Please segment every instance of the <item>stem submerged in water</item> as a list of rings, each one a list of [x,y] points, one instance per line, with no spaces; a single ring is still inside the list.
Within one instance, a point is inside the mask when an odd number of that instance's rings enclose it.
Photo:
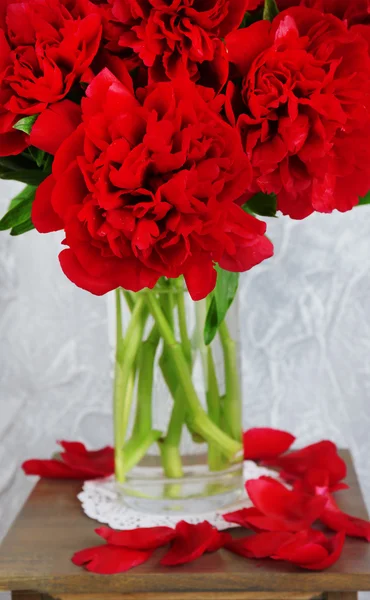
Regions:
[[[115,291],[116,303],[116,349],[115,364],[114,387],[113,412],[114,420],[114,434],[115,456],[115,470],[116,480],[121,481],[124,477],[124,473],[122,449],[121,422],[120,420],[121,406],[121,399],[124,393],[124,384],[122,376],[122,371],[119,359],[122,353],[123,347],[122,322],[122,312],[120,292],[119,289]]]
[[[190,339],[187,326],[183,280],[179,279],[173,282],[169,280],[161,283],[160,288],[137,294],[116,290],[116,312],[117,322],[114,400],[115,468],[117,481],[123,482],[129,470],[141,461],[153,443],[158,443],[165,476],[180,479],[184,476],[180,446],[183,428],[185,423],[193,438],[208,443],[208,462],[211,472],[223,469],[228,460],[233,462],[242,457],[240,395],[237,367],[236,347],[224,322],[220,327],[219,332],[225,364],[226,394],[221,399],[212,349],[204,345],[202,334],[206,303],[196,305],[197,324],[201,337]],[[160,344],[163,346],[159,364],[165,381],[173,399],[173,408],[166,433],[153,429],[152,406],[153,387],[156,358]],[[194,355],[200,350],[206,389],[206,411],[203,407],[192,380]],[[130,319],[123,337],[121,297],[124,297],[130,310]],[[136,413],[131,438],[126,440],[131,418],[135,386],[137,390]],[[150,314],[154,321],[150,334],[145,340],[144,332]]]
[[[134,306],[131,315],[131,319],[128,326],[125,338],[123,338],[122,331],[122,315],[120,291],[116,289],[117,346],[116,351],[114,398],[114,419],[115,441],[115,466],[116,477],[119,482],[123,481],[126,470],[125,465],[124,446],[130,417],[136,373],[134,366],[142,338],[143,332],[148,314],[144,296],[139,297]]]
[[[235,342],[230,335],[224,320],[219,327],[219,334],[223,350],[225,370],[225,381],[226,391],[224,401],[224,409],[225,429],[233,439],[241,441],[241,401],[240,384],[238,375],[237,360],[237,351]]]
[[[150,311],[167,346],[167,350],[177,374],[179,382],[183,389],[184,394],[189,412],[188,416],[191,426],[209,442],[215,442],[229,458],[233,459],[239,456],[242,450],[242,444],[234,440],[213,423],[204,410],[197,395],[193,384],[189,367],[181,346],[177,341],[156,297],[153,293],[147,292],[147,299]]]
[[[219,390],[215,368],[211,347],[207,346],[207,391],[206,395],[207,401],[208,413],[214,424],[220,427],[221,423],[221,411]],[[223,467],[222,453],[217,445],[213,443],[209,443],[208,448],[208,462],[210,470],[215,471],[222,469]]]
[[[157,328],[154,326],[148,338],[143,343],[139,353],[138,381],[137,396],[136,417],[134,426],[133,437],[141,438],[147,434],[152,428],[152,398],[153,388],[155,355],[159,344],[160,338]]]

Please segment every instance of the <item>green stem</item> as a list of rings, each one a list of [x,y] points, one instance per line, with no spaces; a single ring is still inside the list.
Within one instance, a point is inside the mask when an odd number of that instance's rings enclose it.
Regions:
[[[178,382],[177,372],[173,368],[171,357],[168,354],[166,345],[164,345],[163,354],[160,361],[160,365],[164,378],[174,400],[174,414],[173,418],[174,428],[176,422],[177,432],[179,437],[178,442],[180,445],[182,426],[185,422],[194,443],[205,443],[203,437],[193,430],[187,416],[187,411],[176,408],[176,403],[186,403],[186,399],[183,398],[183,391]],[[188,335],[186,320],[186,315],[183,282],[182,278],[178,278],[175,282],[177,298],[177,303],[181,341],[184,352],[189,364],[190,371],[192,371],[193,364],[192,357],[192,348],[190,339]],[[168,316],[168,305],[163,305],[163,297],[162,300],[162,309],[166,317]],[[174,331],[173,322],[167,318],[173,331]],[[180,421],[180,415],[182,415],[182,425]]]
[[[195,303],[196,326],[193,338],[193,343],[196,350],[199,351],[200,355],[203,373],[204,381],[207,382],[207,348],[204,341],[204,329],[207,311],[206,300],[202,300]]]
[[[192,363],[192,353],[191,342],[188,334],[187,325],[185,302],[184,285],[182,278],[178,278],[175,283],[177,290],[177,304],[179,325],[181,341],[185,356],[190,366]]]
[[[151,446],[160,439],[162,432],[158,430],[150,430],[144,434],[141,438],[131,438],[125,445],[123,449],[124,463],[124,475],[127,473],[142,460]]]
[[[234,440],[217,427],[210,419],[205,412],[202,407],[192,382],[190,370],[181,346],[176,340],[172,330],[165,317],[158,301],[153,293],[147,292],[146,296],[150,311],[156,322],[160,333],[168,347],[167,349],[176,370],[179,382],[183,389],[189,411],[188,415],[190,419],[191,426],[209,442],[212,441],[218,444],[226,455],[231,458],[237,457],[239,459],[242,449],[241,443]]]
[[[139,353],[139,374],[138,379],[136,415],[133,434],[133,438],[141,438],[152,429],[152,401],[155,357],[160,338],[156,325],[154,326],[146,341],[143,343]]]
[[[161,452],[161,456],[163,468],[165,473],[167,477],[171,478],[178,479],[183,477],[183,472],[182,461],[180,451],[178,446],[172,446],[166,443],[160,443],[159,446]]]
[[[173,395],[174,401],[172,412],[165,439],[159,444],[164,471],[167,477],[174,478],[181,478],[183,475],[182,461],[179,447],[181,440],[183,425],[185,420],[186,404],[183,397],[182,391],[180,386],[177,385]]]
[[[174,332],[174,297],[172,284],[171,280],[166,280],[164,286],[162,293],[160,295],[160,301],[162,309],[166,317],[168,324]]]
[[[140,295],[133,308],[125,339],[122,336],[122,315],[120,291],[116,289],[117,336],[117,342],[115,372],[114,399],[115,469],[117,481],[123,481],[127,470],[124,457],[123,448],[125,441],[129,420],[132,403],[136,373],[134,367],[135,362],[142,337],[148,312],[144,295]]]
[[[160,365],[164,379],[171,394],[173,399],[173,407],[168,427],[165,438],[160,442],[159,446],[161,454],[163,468],[166,476],[170,478],[179,478],[183,476],[182,461],[179,447],[180,445],[185,416],[185,410],[186,404],[184,401],[182,388],[179,384],[176,372],[173,368],[170,355],[166,343],[163,344],[163,351],[160,360]],[[167,294],[160,296],[160,302],[165,318],[174,336],[174,307],[173,296],[169,290],[172,284],[169,280],[166,285],[167,289]]]
[[[132,293],[122,289],[122,293],[130,310],[131,313],[133,309],[135,304],[135,300],[132,295]]]
[[[223,321],[219,327],[219,333],[223,351],[225,368],[225,386],[226,390],[224,402],[224,409],[225,427],[234,440],[241,441],[241,398],[240,385],[238,373],[237,357],[236,344],[230,335],[225,321]]]
[[[115,292],[116,300],[116,353],[115,364],[114,387],[113,401],[115,454],[115,472],[117,480],[120,481],[124,478],[124,472],[122,450],[121,424],[120,417],[121,407],[120,409],[121,399],[124,394],[124,385],[122,369],[118,358],[122,355],[123,346],[122,327],[122,311],[120,294],[120,290],[118,288]]]
[[[207,400],[208,414],[211,419],[217,426],[221,426],[221,417],[220,396],[214,361],[211,348],[209,345],[207,348],[207,391],[206,398]],[[222,469],[223,467],[222,455],[218,446],[210,442],[208,446],[208,463],[211,471],[216,471]]]
[[[131,318],[128,326],[125,338],[123,351],[122,364],[123,378],[126,385],[127,386],[134,363],[139,350],[147,317],[147,312],[145,309],[145,300],[143,295],[138,298],[133,310]],[[122,418],[122,446],[124,443],[129,422],[132,403],[132,393],[122,405],[121,420]]]

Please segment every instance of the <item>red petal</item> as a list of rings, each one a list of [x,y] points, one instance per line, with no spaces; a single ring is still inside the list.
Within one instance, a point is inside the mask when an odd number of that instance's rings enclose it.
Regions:
[[[55,181],[52,175],[50,175],[38,186],[32,208],[31,218],[34,225],[38,232],[42,233],[46,233],[59,230],[63,228],[63,222],[54,210],[51,201],[52,193],[55,185]]]
[[[247,460],[261,460],[273,458],[285,452],[292,444],[296,438],[291,434],[284,431],[268,428],[253,428],[246,431],[243,436],[244,446],[244,458]]]
[[[163,526],[164,527],[158,526],[159,527],[144,528],[140,528],[132,530],[119,531],[115,531],[107,527],[102,527],[95,530],[97,534],[104,538],[109,544],[116,546],[123,546],[130,549],[147,550],[158,548],[167,544],[173,540],[175,536],[175,529]]]
[[[4,133],[0,133],[0,156],[8,156],[20,154],[29,144],[29,139],[27,135],[20,131],[15,130],[8,132]]]
[[[270,36],[271,28],[271,23],[266,20],[261,20],[248,27],[234,31],[226,36],[225,40],[228,53],[229,60],[236,65],[241,75],[247,74],[253,61],[260,53],[271,45],[272,41]]]
[[[326,469],[309,468],[300,480],[295,478],[295,477],[284,472],[280,472],[280,476],[287,481],[294,484],[294,489],[308,493],[312,495],[322,495],[326,497],[329,493],[350,488],[347,484],[343,483],[330,484],[330,472]]]
[[[119,287],[119,283],[116,274],[102,278],[103,277],[95,277],[90,275],[86,272],[78,261],[74,254],[70,249],[65,249],[59,255],[59,260],[64,274],[77,286],[99,296],[102,295]]]
[[[234,272],[242,272],[248,270],[273,255],[273,246],[269,239],[264,235],[266,230],[266,223],[245,212],[238,205],[234,204],[229,206],[228,215],[228,227],[234,248],[228,249],[219,261],[220,266],[226,270]],[[239,192],[237,197],[241,197]]]
[[[161,565],[169,566],[173,566],[190,562],[203,555],[210,548],[215,548],[215,528],[207,521],[197,524],[191,524],[181,521],[176,525],[176,536],[170,549],[161,561]]]
[[[255,240],[251,243],[245,245],[241,244],[237,249],[236,253],[232,255],[225,253],[219,263],[219,265],[224,269],[233,272],[244,272],[259,264],[263,261],[273,256],[274,252],[274,248],[272,243],[266,236],[256,236]]]
[[[76,257],[72,250],[66,249],[59,254],[59,260],[63,271],[68,278],[79,287],[99,296],[120,287],[136,292],[146,287],[153,288],[159,278],[159,274],[148,269],[135,259],[107,259],[106,263],[111,267],[105,271],[104,275],[93,275],[87,272]],[[93,248],[88,247],[86,252],[91,253],[91,258],[95,258],[93,254]],[[91,266],[95,267],[99,265],[91,262]]]
[[[341,555],[343,548],[345,540],[345,532],[341,532],[329,540],[327,544],[328,552],[328,556],[324,560],[313,563],[309,565],[305,565],[304,568],[312,570],[323,570],[328,568],[337,562]]]
[[[81,122],[81,107],[67,99],[52,105],[47,109],[41,113],[33,125],[30,136],[30,144],[40,149],[54,155],[64,140],[72,134]]]
[[[103,545],[85,549],[74,554],[71,561],[78,566],[84,566],[88,571],[101,574],[109,574],[122,573],[147,561],[152,555],[152,551],[142,551],[107,545]]]
[[[280,547],[276,553],[272,557],[279,560],[286,560],[300,565],[320,562],[328,557],[328,552],[322,545],[314,540],[311,540],[304,530],[298,533]]]
[[[79,479],[83,480],[88,478],[86,472],[80,471],[76,468],[74,468],[58,460],[54,459],[41,460],[39,459],[32,459],[25,461],[22,465],[22,469],[26,475],[34,475],[45,478],[66,479]]]
[[[256,9],[263,4],[263,0],[247,0],[246,9],[246,10],[251,11]]]
[[[228,522],[233,523],[245,528],[250,528],[250,517],[263,516],[261,512],[257,508],[251,507],[253,508],[245,508],[229,513],[223,514],[223,519]]]
[[[111,475],[114,471],[114,452],[112,447],[107,447],[94,451],[88,451],[83,443],[62,441],[58,443],[66,450],[60,454],[60,459],[42,460],[33,459],[25,462],[22,466],[26,475],[37,475],[42,477],[57,478],[80,479],[84,480]]]
[[[331,529],[338,532],[343,531],[348,536],[363,538],[370,542],[370,522],[347,514],[341,511],[336,504],[331,496],[329,495],[326,507],[320,518],[321,522]]]
[[[108,110],[109,113],[114,115],[125,114],[126,110],[129,113],[133,108],[138,106],[138,102],[132,93],[132,85],[128,88],[124,85],[105,67],[91,82],[86,91],[87,98],[82,102],[84,117],[88,118],[101,111],[105,112]]]
[[[56,442],[68,453],[80,454],[84,456],[88,455],[88,451],[83,443],[79,442],[60,440]]]
[[[206,254],[200,256],[198,255],[195,260],[188,262],[184,275],[187,287],[191,297],[195,301],[203,299],[214,289],[216,282],[217,274],[212,261]]]
[[[57,180],[62,177],[65,172],[75,160],[77,156],[84,154],[83,147],[85,137],[84,126],[80,125],[75,131],[74,133],[64,140],[55,156],[52,169],[53,170],[53,174]]]
[[[270,478],[262,477],[256,480],[251,480],[246,482],[246,486],[247,492],[254,505],[264,516],[274,520],[281,521],[282,526],[281,530],[296,531],[308,528],[323,512],[326,502],[325,498],[319,496],[313,497],[295,490],[291,491],[279,482]]]
[[[225,37],[228,33],[237,28],[240,24],[242,20],[247,9],[247,0],[230,0],[228,5],[227,16],[221,24],[220,29],[217,34],[221,38]]]
[[[270,557],[277,552],[280,546],[292,538],[292,533],[276,531],[273,532],[265,532],[239,539],[232,539],[226,546],[227,549],[232,552],[248,558],[257,558],[257,559]]]
[[[321,532],[309,531],[304,531],[297,534],[289,541],[280,547],[276,554],[272,558],[291,562],[303,568],[311,570],[322,570],[327,568],[334,564],[339,558],[341,554],[345,539],[345,535],[343,531],[330,539],[325,538]]]
[[[73,468],[75,468],[85,472],[88,478],[97,477],[103,477],[111,475],[114,473],[114,453],[113,448],[107,447],[97,451],[86,451],[86,454],[74,453],[72,451],[61,453],[60,457],[63,462]]]
[[[253,507],[251,508],[242,509],[222,516],[227,522],[231,522],[239,525],[247,529],[252,529],[257,532],[270,531],[268,532],[290,531],[299,529],[307,526],[306,523],[299,522],[292,525],[291,521],[286,521],[279,518],[264,515],[261,511]]]
[[[346,464],[338,454],[336,445],[330,441],[326,440],[310,445],[300,450],[294,451],[284,456],[280,457],[275,460],[267,461],[270,464],[277,466],[286,472],[301,478],[310,469],[317,469],[328,470],[330,485],[335,484],[345,478],[346,474]]]
[[[215,552],[224,547],[232,540],[232,538],[230,534],[226,532],[219,532],[219,531],[215,529],[214,531],[214,535],[213,539],[209,544],[207,548],[206,552],[209,553]]]

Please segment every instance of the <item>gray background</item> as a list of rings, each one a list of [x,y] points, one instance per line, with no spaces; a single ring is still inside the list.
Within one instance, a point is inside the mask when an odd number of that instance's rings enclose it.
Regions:
[[[327,437],[353,451],[363,490],[370,505],[370,407],[370,207],[363,207],[346,214],[315,215],[302,222],[294,222],[284,218],[274,219],[269,222],[269,235],[275,245],[275,257],[242,277],[241,298],[241,320],[244,400],[244,426],[268,425],[287,429],[296,434],[300,445]],[[5,231],[0,233],[0,539],[7,530],[34,482],[23,475],[19,464],[28,457],[48,456],[55,451],[55,439],[80,439],[94,447],[111,442],[109,353],[106,298],[97,298],[74,287],[61,273],[57,260],[61,234],[39,235],[34,232],[12,239]],[[4,212],[9,200],[20,188],[15,184],[0,182],[0,215]]]

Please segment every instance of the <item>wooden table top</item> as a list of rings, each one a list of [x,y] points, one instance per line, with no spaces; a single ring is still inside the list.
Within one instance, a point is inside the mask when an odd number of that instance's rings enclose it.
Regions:
[[[81,482],[49,480],[41,480],[35,487],[0,548],[0,590],[34,590],[54,595],[80,593],[146,593],[174,592],[259,591],[309,592],[370,590],[370,545],[361,540],[347,538],[341,560],[325,572],[312,572],[300,570],[292,566],[270,560],[259,561],[243,559],[224,550],[203,557],[192,563],[174,568],[160,567],[159,561],[163,551],[157,551],[149,562],[123,574],[111,576],[94,575],[72,564],[70,559],[75,551],[99,544],[101,539],[93,532],[98,524],[84,515],[76,496],[81,487]],[[367,513],[349,452],[344,450],[343,454],[348,466],[347,481],[352,490],[337,493],[336,498],[342,510],[366,519]]]

